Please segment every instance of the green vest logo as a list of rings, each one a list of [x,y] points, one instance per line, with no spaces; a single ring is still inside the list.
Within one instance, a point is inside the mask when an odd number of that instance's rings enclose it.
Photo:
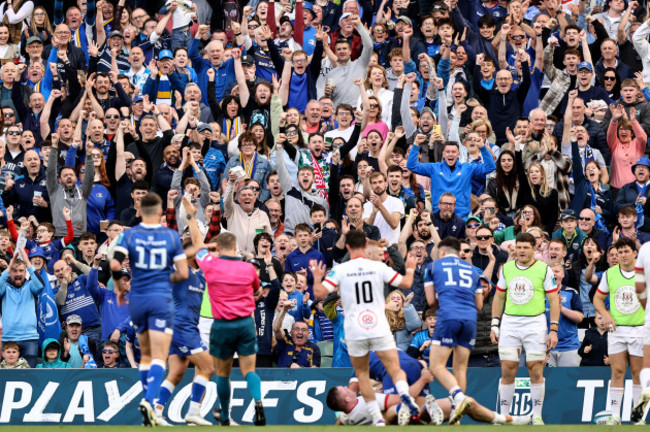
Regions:
[[[510,282],[508,286],[508,292],[511,302],[516,305],[522,305],[527,303],[533,298],[534,292],[534,288],[533,284],[529,278],[522,276],[518,276],[513,278]]]
[[[640,303],[637,299],[635,287],[627,285],[626,286],[622,286],[616,290],[614,297],[615,306],[618,311],[626,315],[630,315],[634,313],[641,307]]]

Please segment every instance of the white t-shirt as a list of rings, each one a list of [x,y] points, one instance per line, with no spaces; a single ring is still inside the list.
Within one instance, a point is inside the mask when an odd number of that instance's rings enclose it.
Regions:
[[[357,403],[350,413],[341,413],[339,417],[342,425],[372,425],[373,423],[372,419],[366,407],[366,403],[362,396],[358,396]],[[387,407],[386,406],[388,395],[379,393],[375,393],[376,400],[379,405],[381,410],[385,411]]]
[[[392,335],[385,314],[384,282],[396,287],[401,283],[402,276],[382,262],[374,261],[364,258],[358,258],[336,266],[326,276],[322,283],[327,290],[332,293],[337,287],[341,297],[342,306],[345,313],[344,328],[346,340],[361,340]]]
[[[648,283],[650,279],[650,243],[644,243],[640,249],[638,253],[637,259],[635,267],[636,272],[642,270],[645,276],[646,290],[646,294],[648,291]],[[645,318],[646,322],[650,322],[650,307],[646,307],[645,312]]]
[[[394,230],[386,221],[383,215],[378,211],[375,217],[374,223],[372,225],[376,226],[379,230],[382,238],[388,239],[389,244],[394,244],[399,241],[400,227],[399,223]],[[382,204],[390,214],[396,212],[400,212],[400,220],[404,215],[404,205],[400,199],[388,195],[386,199]],[[364,204],[364,209],[363,218],[365,219],[369,218],[373,210],[373,203],[369,201]]]

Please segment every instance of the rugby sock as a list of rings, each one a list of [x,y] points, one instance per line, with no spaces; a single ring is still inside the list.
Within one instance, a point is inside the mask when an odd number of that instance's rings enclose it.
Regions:
[[[618,388],[610,387],[610,408],[612,415],[620,418],[621,412],[621,405],[623,397],[624,392],[624,388]]]
[[[150,367],[150,363],[140,363],[139,367],[139,371],[140,381],[142,385],[143,389],[143,394],[146,395],[147,389],[148,387],[147,382],[147,378]]]
[[[201,403],[204,394],[209,380],[205,377],[201,375],[195,375],[192,386],[190,406],[189,407],[188,415],[199,415]]]
[[[633,385],[632,396],[633,394],[633,407],[639,399],[643,390],[642,386],[639,384],[637,385]]]
[[[395,387],[399,395],[405,394],[409,395],[409,387],[407,382],[408,381],[402,380],[395,383]]]
[[[164,378],[165,370],[165,362],[160,359],[153,359],[150,366],[149,372],[147,376],[147,382],[148,386],[146,394],[146,398],[150,403],[150,404],[154,405],[154,401],[158,396],[162,382]]]
[[[261,380],[259,376],[255,371],[250,371],[245,377],[247,384],[248,389],[251,394],[253,398],[256,402],[261,400]]]
[[[501,425],[505,424],[507,421],[507,416],[505,415],[500,414],[496,412],[493,412],[494,416],[494,417],[491,422],[492,424]]]
[[[650,389],[650,368],[643,368],[640,372],[640,382],[643,389]]]
[[[515,390],[515,384],[503,384],[500,379],[498,388],[499,396],[499,401],[500,413],[505,415],[509,414]]]
[[[450,397],[451,396],[454,401],[454,406],[459,407],[465,397],[465,396],[459,386],[456,386],[449,390]]]
[[[366,402],[366,407],[368,412],[371,416],[373,420],[373,423],[377,423],[378,421],[383,419],[379,405],[376,400],[373,400],[369,402]]]
[[[541,383],[531,383],[531,388],[530,390],[533,407],[533,415],[537,415],[541,416],[542,412],[545,395],[545,380]]]
[[[162,415],[162,410],[171,396],[176,386],[168,380],[164,380],[160,388],[159,393],[158,399],[155,401],[156,405],[156,409],[158,412],[158,405],[161,411],[159,415]]]
[[[217,376],[217,392],[221,408],[222,408],[221,416],[224,421],[229,419],[229,413],[230,395],[231,391],[230,386],[230,381],[228,377]]]

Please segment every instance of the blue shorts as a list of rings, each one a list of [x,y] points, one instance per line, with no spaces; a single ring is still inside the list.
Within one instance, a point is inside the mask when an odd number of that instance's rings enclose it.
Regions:
[[[421,363],[414,359],[414,361],[406,363],[400,362],[401,369],[405,372],[407,381],[409,386],[414,384],[421,376],[421,372],[423,368]],[[387,372],[382,381],[382,392],[385,394],[398,394],[397,390],[389,374]],[[425,397],[430,394],[429,386],[425,386],[418,396]]]
[[[432,339],[432,344],[449,347],[462,346],[471,350],[474,348],[476,336],[476,322],[468,320],[448,320],[442,321],[438,320],[436,323]]]
[[[131,296],[129,302],[129,311],[134,328],[137,333],[141,333],[148,330],[152,330],[169,333],[172,333],[173,320],[174,314],[174,305],[171,297],[157,296]]]
[[[207,350],[207,348],[201,339],[200,333],[197,326],[193,328],[181,327],[174,327],[174,330],[170,347],[169,355],[177,355],[181,358]]]

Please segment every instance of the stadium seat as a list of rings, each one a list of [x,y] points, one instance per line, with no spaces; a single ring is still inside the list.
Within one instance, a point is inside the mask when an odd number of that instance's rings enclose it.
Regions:
[[[321,367],[331,367],[332,362],[333,358],[333,342],[320,342],[316,344],[319,348],[321,353]]]

